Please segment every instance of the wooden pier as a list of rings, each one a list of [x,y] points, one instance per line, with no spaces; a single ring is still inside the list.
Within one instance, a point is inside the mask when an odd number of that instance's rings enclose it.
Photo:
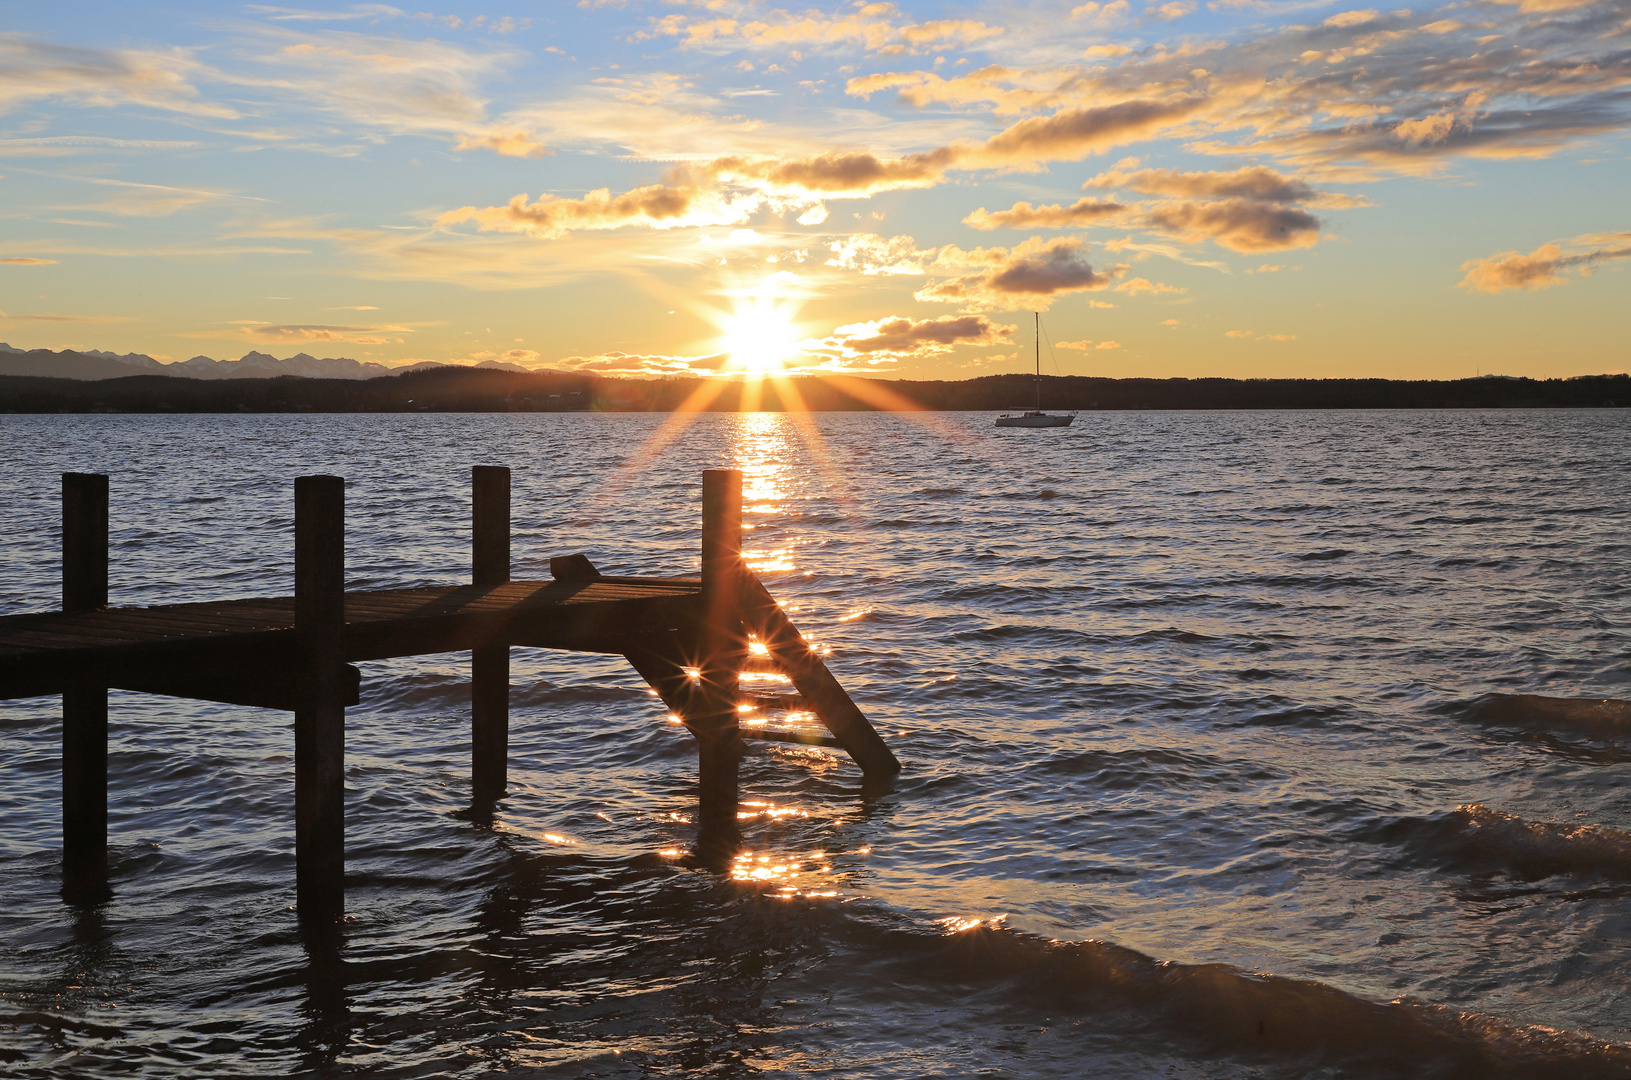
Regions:
[[[871,778],[898,773],[898,760],[744,562],[741,553],[741,473],[730,469],[704,472],[701,577],[618,577],[601,575],[582,554],[551,559],[550,581],[510,580],[510,473],[506,467],[474,468],[471,585],[358,592],[344,590],[344,480],[335,476],[306,476],[295,480],[294,595],[138,608],[109,608],[109,483],[104,474],[63,474],[62,611],[0,617],[0,699],[62,695],[62,817],[64,894],[74,900],[106,894],[108,690],[117,689],[292,711],[295,715],[295,820],[298,908],[303,920],[333,921],[344,909],[344,723],[346,706],[358,703],[361,674],[355,662],[452,651],[471,652],[472,806],[489,808],[506,790],[510,648],[527,647],[623,654],[695,738],[699,757],[699,843],[728,847],[736,835],[738,767],[745,735],[738,718],[744,704],[812,712],[831,734],[774,733],[777,737],[841,747]],[[797,695],[745,695],[738,683],[755,640],[764,648],[752,661],[787,675]]]

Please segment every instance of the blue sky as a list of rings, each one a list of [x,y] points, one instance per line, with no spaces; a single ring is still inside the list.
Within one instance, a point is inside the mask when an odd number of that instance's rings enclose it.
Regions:
[[[594,2],[500,7],[65,5],[0,1],[0,338],[19,348],[103,348],[173,358],[305,351],[386,362],[503,360],[527,366],[635,374],[787,369],[955,379],[1029,366],[1031,311],[1042,311],[1053,363],[1066,374],[1453,377],[1493,372],[1551,377],[1626,370],[1631,211],[1631,0],[1476,2],[1386,10],[1282,0],[929,5]]]

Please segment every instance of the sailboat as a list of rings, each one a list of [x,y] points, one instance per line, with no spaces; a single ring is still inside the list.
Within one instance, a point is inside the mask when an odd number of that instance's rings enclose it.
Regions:
[[[1036,404],[1034,409],[1021,412],[1017,414],[1005,413],[996,418],[995,425],[999,427],[1034,428],[1064,427],[1071,424],[1077,414],[1073,413],[1068,415],[1044,413],[1041,409],[1040,350],[1040,336],[1039,313],[1033,313],[1035,324],[1036,352]]]

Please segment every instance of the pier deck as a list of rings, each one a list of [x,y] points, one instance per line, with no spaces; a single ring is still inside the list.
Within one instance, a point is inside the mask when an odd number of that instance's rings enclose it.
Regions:
[[[758,736],[842,748],[871,778],[895,774],[899,762],[741,557],[741,474],[731,469],[704,472],[701,577],[620,577],[601,575],[583,554],[550,559],[552,580],[510,580],[508,469],[478,466],[473,472],[472,584],[354,592],[344,590],[344,483],[339,477],[301,477],[295,483],[294,595],[128,608],[108,607],[108,478],[92,474],[63,475],[63,610],[0,617],[0,699],[63,695],[63,891],[73,900],[106,892],[108,690],[117,689],[294,711],[296,889],[301,917],[331,921],[343,913],[344,709],[358,703],[362,675],[355,662],[466,650],[472,657],[472,807],[489,809],[505,790],[508,748],[509,649],[525,647],[622,654],[696,739],[699,758],[699,846],[729,847],[735,836],[742,737],[741,713],[763,707],[808,712],[831,734],[766,731]],[[738,676],[754,665],[786,675],[798,694],[767,695],[743,692]]]
[[[92,678],[115,688],[145,690],[170,683],[182,688],[226,673],[258,683],[294,679],[301,649],[293,596],[98,610],[0,616],[0,699],[54,694]],[[700,578],[602,578],[583,581],[509,581],[494,585],[445,586],[345,593],[341,661],[352,662],[473,649],[494,643],[624,654],[646,633],[678,630],[702,596]]]

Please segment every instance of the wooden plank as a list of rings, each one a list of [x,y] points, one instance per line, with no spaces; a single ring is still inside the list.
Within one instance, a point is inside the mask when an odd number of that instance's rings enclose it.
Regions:
[[[138,672],[115,678],[110,685],[116,689],[250,707],[294,711],[300,704],[300,672],[294,667],[263,664],[235,671],[179,676],[173,675],[156,677],[151,674]],[[349,706],[360,703],[361,672],[354,666],[347,664],[340,669],[341,704]]]
[[[832,735],[814,731],[753,727],[742,728],[741,737],[747,740],[772,741],[820,746],[838,749],[843,749],[843,744]]]
[[[757,707],[791,711],[812,711],[810,705],[800,694],[778,694],[749,691],[742,691],[740,702]]]

